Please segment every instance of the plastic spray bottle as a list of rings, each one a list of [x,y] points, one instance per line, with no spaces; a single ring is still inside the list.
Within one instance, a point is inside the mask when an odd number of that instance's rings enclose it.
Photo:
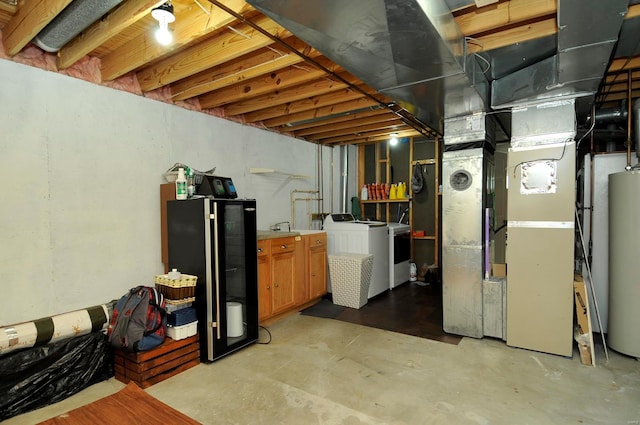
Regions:
[[[187,182],[185,174],[184,168],[178,168],[178,174],[177,178],[175,182],[176,186],[176,200],[187,200]]]
[[[193,169],[189,168],[188,167],[187,176],[187,198],[190,198],[189,199],[193,197],[195,193],[195,177]]]

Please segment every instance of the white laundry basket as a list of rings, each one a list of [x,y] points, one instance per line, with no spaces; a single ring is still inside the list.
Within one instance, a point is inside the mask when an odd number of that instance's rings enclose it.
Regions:
[[[328,255],[329,269],[329,275],[331,282],[333,304],[359,309],[367,303],[369,289],[373,267],[373,255],[369,254],[343,253],[339,253],[334,255]]]

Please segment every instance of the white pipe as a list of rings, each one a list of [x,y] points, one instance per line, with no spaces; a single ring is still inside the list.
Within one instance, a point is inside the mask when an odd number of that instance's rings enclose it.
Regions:
[[[296,198],[293,196],[297,193],[315,194],[319,194],[319,191],[315,190],[299,190],[295,189],[290,192],[291,214],[291,228],[294,229],[296,228],[295,221],[295,201],[300,200],[322,200],[322,197],[308,198]]]

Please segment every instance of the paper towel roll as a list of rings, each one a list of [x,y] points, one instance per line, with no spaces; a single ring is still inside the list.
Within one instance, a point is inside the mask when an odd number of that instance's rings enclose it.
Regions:
[[[242,304],[237,302],[226,302],[227,312],[227,337],[241,337],[244,333]]]

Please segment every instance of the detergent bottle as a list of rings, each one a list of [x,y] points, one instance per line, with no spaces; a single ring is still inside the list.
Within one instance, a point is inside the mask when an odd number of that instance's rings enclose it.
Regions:
[[[393,200],[397,199],[397,184],[393,183],[391,186],[389,195],[389,199]]]
[[[361,195],[360,199],[363,200],[368,200],[368,191],[366,183],[362,188],[361,191]]]

